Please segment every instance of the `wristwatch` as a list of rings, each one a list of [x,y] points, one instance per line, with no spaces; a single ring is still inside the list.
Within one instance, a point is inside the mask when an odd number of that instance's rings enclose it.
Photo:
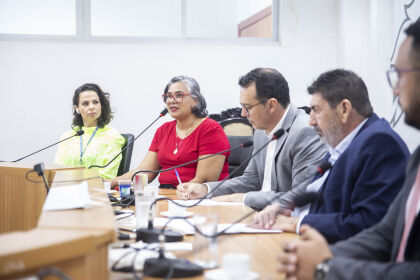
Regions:
[[[331,259],[327,259],[317,265],[314,271],[314,279],[317,280],[322,280],[326,279],[327,273],[329,272]]]

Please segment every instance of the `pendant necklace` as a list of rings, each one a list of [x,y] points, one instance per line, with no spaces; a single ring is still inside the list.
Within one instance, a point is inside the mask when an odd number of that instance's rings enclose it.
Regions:
[[[175,145],[176,143],[175,151],[174,149],[173,154],[177,154],[178,152],[178,147],[180,147],[183,141],[188,135],[192,128],[193,128],[195,122],[194,120],[191,126],[185,134],[185,137],[181,139],[180,143],[178,145],[177,138],[177,132],[176,134]]]

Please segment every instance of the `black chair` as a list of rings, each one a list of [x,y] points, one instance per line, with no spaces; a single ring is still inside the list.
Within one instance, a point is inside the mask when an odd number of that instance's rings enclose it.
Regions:
[[[238,108],[233,108],[222,111],[220,114],[210,114],[208,117],[218,122],[219,122],[228,138],[231,148],[236,147],[245,142],[249,140],[253,140],[254,130],[252,126],[249,122],[247,118],[241,116],[242,108],[236,107]],[[239,165],[248,160],[249,157],[253,150],[253,146],[246,148],[241,148],[231,151],[230,155],[228,159],[229,167],[229,174],[231,174],[231,178],[237,177],[242,175],[244,171],[248,164],[246,164],[232,176],[232,173]]]
[[[232,174],[233,171],[240,165],[244,162],[248,161],[249,157],[251,154],[253,150],[253,146],[249,146],[251,147],[243,148],[239,148],[231,151],[228,159],[229,169],[229,174],[231,174],[231,178],[237,177],[242,175],[248,164],[244,164],[236,173],[237,174]],[[253,136],[230,136],[228,135],[227,137],[229,141],[231,147],[236,147],[247,141],[251,140],[252,141],[253,140]]]
[[[117,176],[124,174],[130,170],[130,166],[133,149],[134,143],[132,145],[128,146],[126,150],[123,151],[122,156],[121,162],[118,171]],[[125,143],[123,146],[123,150],[127,145],[127,144],[132,142],[134,139],[134,135],[130,134],[120,134],[124,137],[125,141]]]

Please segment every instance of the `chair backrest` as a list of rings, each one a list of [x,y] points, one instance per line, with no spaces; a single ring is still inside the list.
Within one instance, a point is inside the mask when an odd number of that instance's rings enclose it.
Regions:
[[[118,171],[117,176],[119,176],[129,171],[130,170],[130,166],[133,149],[134,143],[132,145],[128,146],[126,150],[122,153],[122,157],[120,165]],[[123,150],[127,145],[127,144],[132,142],[134,139],[134,135],[130,134],[120,134],[124,137],[125,141],[125,143],[123,146]]]
[[[208,116],[211,118],[219,122],[223,129],[226,135],[243,136],[253,136],[254,130],[252,126],[249,122],[247,118],[241,116],[242,109],[238,107],[239,108],[233,108],[222,111],[220,114],[212,114]]]
[[[254,132],[254,129],[246,118],[242,118],[234,117],[236,118],[231,118],[223,120],[219,122],[227,136],[253,136]]]
[[[248,161],[249,157],[251,154],[253,150],[253,146],[249,146],[251,147],[243,148],[239,148],[231,151],[230,155],[228,159],[229,167],[229,174],[231,174],[231,178],[237,177],[242,175],[244,171],[247,166],[245,163],[243,167],[241,167],[232,177],[232,172],[241,164],[244,162]],[[231,148],[236,147],[245,142],[249,140],[253,141],[253,136],[230,136],[228,135],[227,137],[229,141]]]

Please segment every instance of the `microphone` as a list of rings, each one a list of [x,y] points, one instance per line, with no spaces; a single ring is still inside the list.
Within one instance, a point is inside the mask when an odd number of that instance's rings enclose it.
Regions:
[[[198,159],[181,164],[170,168],[159,170],[141,170],[137,171],[132,175],[131,180],[132,181],[133,181],[135,176],[139,173],[145,173],[143,172],[150,173],[158,173],[165,172],[181,167],[209,158],[214,156],[238,149],[239,148],[245,148],[249,147],[253,145],[253,141],[249,140],[245,142],[236,147],[224,150]]]
[[[198,269],[195,264],[190,264],[186,267],[187,260],[171,259],[166,259],[164,256],[164,237],[163,232],[172,219],[182,219],[192,226],[193,226],[196,231],[203,236],[209,238],[215,238],[226,233],[230,228],[257,212],[258,211],[254,209],[243,216],[221,231],[211,235],[208,235],[202,232],[193,224],[184,217],[171,217],[161,230],[158,238],[161,244],[159,250],[159,257],[146,259],[144,265],[144,275],[159,277],[164,277],[170,273],[172,273],[171,277],[184,277],[201,275],[203,271]],[[295,206],[300,207],[312,202],[317,198],[318,194],[317,192],[307,192],[294,198],[293,203]],[[324,162],[319,166],[318,170],[322,170],[323,174],[333,166],[328,162]],[[278,199],[278,194],[267,203],[268,206],[277,199]]]
[[[217,190],[230,176],[236,174],[238,170],[242,168],[244,164],[247,164],[251,158],[252,158],[262,151],[271,141],[278,139],[285,133],[285,129],[279,129],[274,133],[272,138],[255,152],[251,155],[247,161],[245,161],[240,165],[230,174],[221,181],[209,192],[195,203],[191,205],[187,206],[182,204],[177,203],[171,199],[166,197],[157,199],[151,204],[149,213],[151,213],[151,210],[156,203],[161,200],[167,200],[179,206],[186,208],[190,208],[196,206],[201,203],[204,199],[208,198],[210,194]],[[136,239],[137,241],[141,240],[145,242],[155,242],[158,240],[159,232],[153,229],[153,217],[149,214],[148,229],[140,228],[136,230]]]
[[[245,148],[249,147],[253,145],[253,141],[249,140],[236,147],[224,150],[217,153],[213,154],[191,161],[175,166],[170,168],[159,170],[139,170],[134,173],[131,178],[131,181],[134,181],[135,176],[139,173],[158,173],[165,172],[181,167],[185,166],[198,161],[202,160],[230,151],[240,148]],[[120,202],[121,206],[124,207],[130,206],[134,201],[133,195],[128,195],[123,198]]]
[[[248,160],[244,162],[235,169],[232,173],[232,174],[236,174],[239,169],[246,163],[247,164],[251,158],[252,158],[263,150],[271,141],[279,139],[285,132],[285,130],[281,128],[274,133],[271,139],[267,142],[255,152],[250,156]],[[203,200],[207,198],[210,194],[214,192],[229,178],[230,178],[231,174],[228,174],[230,175],[224,178],[224,179],[202,198],[195,204],[194,204],[189,207],[193,207],[197,205]]]
[[[37,172],[38,176],[42,176],[46,190],[48,196],[49,191],[49,187],[47,181],[45,177],[44,170],[45,170],[44,163],[42,162],[35,165],[34,166],[33,171],[36,172]]]
[[[36,151],[30,154],[16,160],[12,161],[10,161],[14,163],[19,161],[28,157],[44,150],[51,147],[56,145],[73,137],[83,135],[84,133],[83,129],[78,131],[75,131],[77,132],[73,135],[61,140],[50,145],[46,147]],[[0,161],[1,162],[6,162],[4,161]]]
[[[317,171],[322,177],[324,173],[332,167],[332,165],[329,161],[325,161],[321,163],[317,168]]]
[[[293,203],[292,201],[288,207],[288,208],[293,209],[296,207],[301,207],[306,205],[312,203],[317,200],[318,196],[319,198],[321,194],[321,192],[310,191],[298,195],[294,198],[293,199]],[[319,175],[323,176],[325,172],[332,168],[332,164],[328,161],[323,161],[317,168],[317,172],[316,170],[315,176]]]
[[[149,210],[148,227],[146,228],[140,228],[136,230],[136,241],[142,240],[143,242],[150,243],[157,242],[160,233],[160,229],[153,228],[153,220],[152,209],[155,204],[159,201],[165,199],[161,198],[157,198],[151,205]],[[169,171],[192,163],[230,151],[240,148],[246,148],[252,146],[253,142],[249,140],[236,147],[224,150],[220,152],[213,154],[188,162],[181,164],[180,165],[162,170],[152,170],[150,171],[146,170],[142,170],[138,171],[132,176],[131,181],[135,176],[135,175],[141,172],[146,172],[157,173]],[[174,231],[166,230],[164,233],[167,242],[175,242],[183,240],[183,235]],[[238,168],[232,173],[234,174]],[[131,198],[131,202],[135,200]]]
[[[191,277],[198,276],[203,274],[203,267],[192,262],[188,260],[182,259],[169,259],[165,257],[164,252],[164,244],[165,238],[162,231],[159,237],[159,256],[156,258],[151,258],[145,259],[143,270],[143,275],[147,276],[165,278],[165,279],[180,278]],[[190,221],[186,220],[188,223]]]
[[[130,146],[146,131],[160,118],[164,116],[168,113],[168,109],[166,108],[163,110],[162,110],[158,117],[148,126],[137,136],[134,139],[134,140],[129,143],[113,158],[105,165],[101,166],[97,165],[92,165],[87,168],[89,169],[94,167],[99,168],[104,168],[108,166],[111,163],[121,154]]]
[[[158,240],[160,244],[159,249],[159,256],[156,258],[149,258],[145,260],[143,268],[143,274],[147,276],[158,277],[165,277],[168,275],[173,278],[197,276],[203,274],[203,268],[194,263],[189,262],[188,260],[178,259],[167,259],[164,255],[164,243],[165,239],[164,232],[168,224],[175,219],[182,219],[184,220],[195,229],[196,233],[200,234],[207,238],[215,238],[226,233],[231,228],[236,224],[242,221],[258,211],[254,209],[235,221],[230,225],[219,232],[209,235],[204,233],[187,219],[186,217],[171,217],[162,228],[159,232]],[[267,204],[268,206],[272,202],[277,199],[277,196],[270,200]],[[205,247],[202,247],[198,250],[205,249]]]

